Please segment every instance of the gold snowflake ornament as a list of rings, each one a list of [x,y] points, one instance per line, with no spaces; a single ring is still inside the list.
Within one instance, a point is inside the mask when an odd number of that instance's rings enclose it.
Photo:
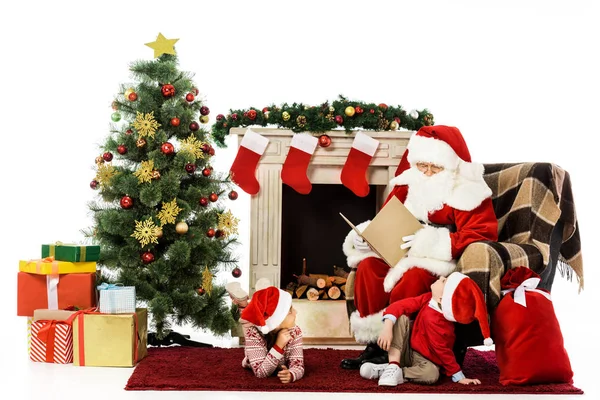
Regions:
[[[212,290],[212,282],[213,276],[207,266],[206,266],[202,274],[202,287],[208,295],[210,295]]]
[[[108,164],[101,164],[98,168],[98,173],[97,171],[96,179],[102,187],[106,187],[110,185],[111,179],[119,173],[112,165]]]
[[[134,174],[138,179],[138,183],[150,182],[152,179],[154,167],[153,159],[148,161],[143,161],[140,166],[134,173]]]
[[[228,236],[232,234],[237,234],[238,232],[237,228],[239,220],[233,216],[233,214],[228,210],[227,212],[220,215],[218,221],[218,229],[223,232],[224,236]]]
[[[189,153],[193,155],[198,159],[204,159],[204,154],[202,150],[202,142],[198,141],[198,140],[192,133],[188,138],[181,141],[181,150],[179,151],[184,151]]]
[[[182,209],[177,206],[176,197],[172,201],[167,203],[163,202],[161,211],[158,213],[158,217],[161,223],[161,227],[168,223],[175,223],[176,218],[179,213]]]
[[[142,248],[143,247],[150,243],[154,243],[158,244],[158,239],[156,235],[157,231],[157,227],[152,220],[153,219],[148,218],[142,222],[136,220],[135,222],[136,226],[135,230],[131,237],[135,237],[140,243]]]
[[[153,111],[145,114],[138,112],[136,114],[136,118],[133,125],[138,132],[140,138],[146,136],[154,138],[155,133],[157,129],[161,126],[154,118]]]

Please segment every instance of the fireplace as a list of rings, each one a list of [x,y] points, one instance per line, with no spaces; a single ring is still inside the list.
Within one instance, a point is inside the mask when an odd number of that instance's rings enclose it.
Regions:
[[[406,131],[365,132],[380,142],[366,175],[371,189],[368,196],[360,199],[340,183],[340,175],[355,136],[344,131],[328,131],[333,143],[327,148],[317,147],[306,174],[314,187],[309,195],[300,195],[281,181],[280,173],[289,149],[293,131],[258,127],[252,130],[268,138],[269,144],[259,163],[256,174],[261,190],[251,198],[250,227],[250,293],[254,292],[255,281],[266,276],[274,285],[283,289],[292,279],[302,271],[302,259],[306,258],[307,272],[330,274],[334,265],[347,268],[342,251],[342,243],[350,229],[339,215],[340,211],[353,222],[359,223],[374,216],[389,193],[388,182],[393,177],[412,132]],[[319,344],[354,343],[349,331],[349,323],[344,300],[311,301],[303,299],[294,299],[294,307],[298,310],[297,323],[303,330],[305,341]],[[238,144],[247,128],[231,128],[231,134],[238,135]]]

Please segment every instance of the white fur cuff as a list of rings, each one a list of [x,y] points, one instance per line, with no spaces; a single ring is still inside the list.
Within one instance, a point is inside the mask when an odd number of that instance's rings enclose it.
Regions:
[[[383,318],[383,311],[370,315],[361,318],[357,310],[350,315],[350,327],[356,341],[360,343],[371,343],[376,342],[384,326],[382,318]]]
[[[431,226],[426,226],[417,232],[412,242],[412,245],[408,253],[409,256],[414,257],[423,257],[446,261],[452,260],[452,250],[450,232],[447,228],[438,228]]]

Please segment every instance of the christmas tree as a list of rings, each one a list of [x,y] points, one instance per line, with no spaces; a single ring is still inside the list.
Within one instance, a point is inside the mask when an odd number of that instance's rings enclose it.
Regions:
[[[208,122],[209,109],[200,100],[190,73],[179,71],[174,45],[177,39],[167,39],[159,33],[157,40],[146,45],[154,49],[154,60],[134,61],[129,68],[136,83],[122,85],[112,104],[113,110],[110,134],[96,159],[97,173],[90,187],[99,191],[98,198],[90,204],[95,225],[83,232],[101,247],[102,280],[136,287],[137,301],[149,309],[151,326],[159,339],[168,335],[174,324],[191,323],[194,327],[207,329],[218,335],[228,332],[233,325],[233,317],[226,305],[224,287],[213,285],[212,280],[218,270],[233,269],[234,275],[241,273],[231,253],[232,246],[236,243],[237,219],[225,209],[226,195],[234,201],[237,197],[228,176],[213,172],[209,162],[216,153],[208,140],[210,133],[201,126]]]

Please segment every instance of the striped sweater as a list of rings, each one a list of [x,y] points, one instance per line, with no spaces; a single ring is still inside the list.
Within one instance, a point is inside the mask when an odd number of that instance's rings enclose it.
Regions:
[[[280,366],[285,365],[291,373],[293,382],[302,378],[304,374],[304,360],[303,355],[302,332],[300,328],[296,326],[291,330],[290,334],[292,338],[284,348],[280,350],[277,345],[267,351],[267,348],[265,339],[256,326],[252,325],[244,328],[245,344],[245,357],[242,363],[243,368],[251,368],[257,378],[262,378],[269,377],[278,371]]]

